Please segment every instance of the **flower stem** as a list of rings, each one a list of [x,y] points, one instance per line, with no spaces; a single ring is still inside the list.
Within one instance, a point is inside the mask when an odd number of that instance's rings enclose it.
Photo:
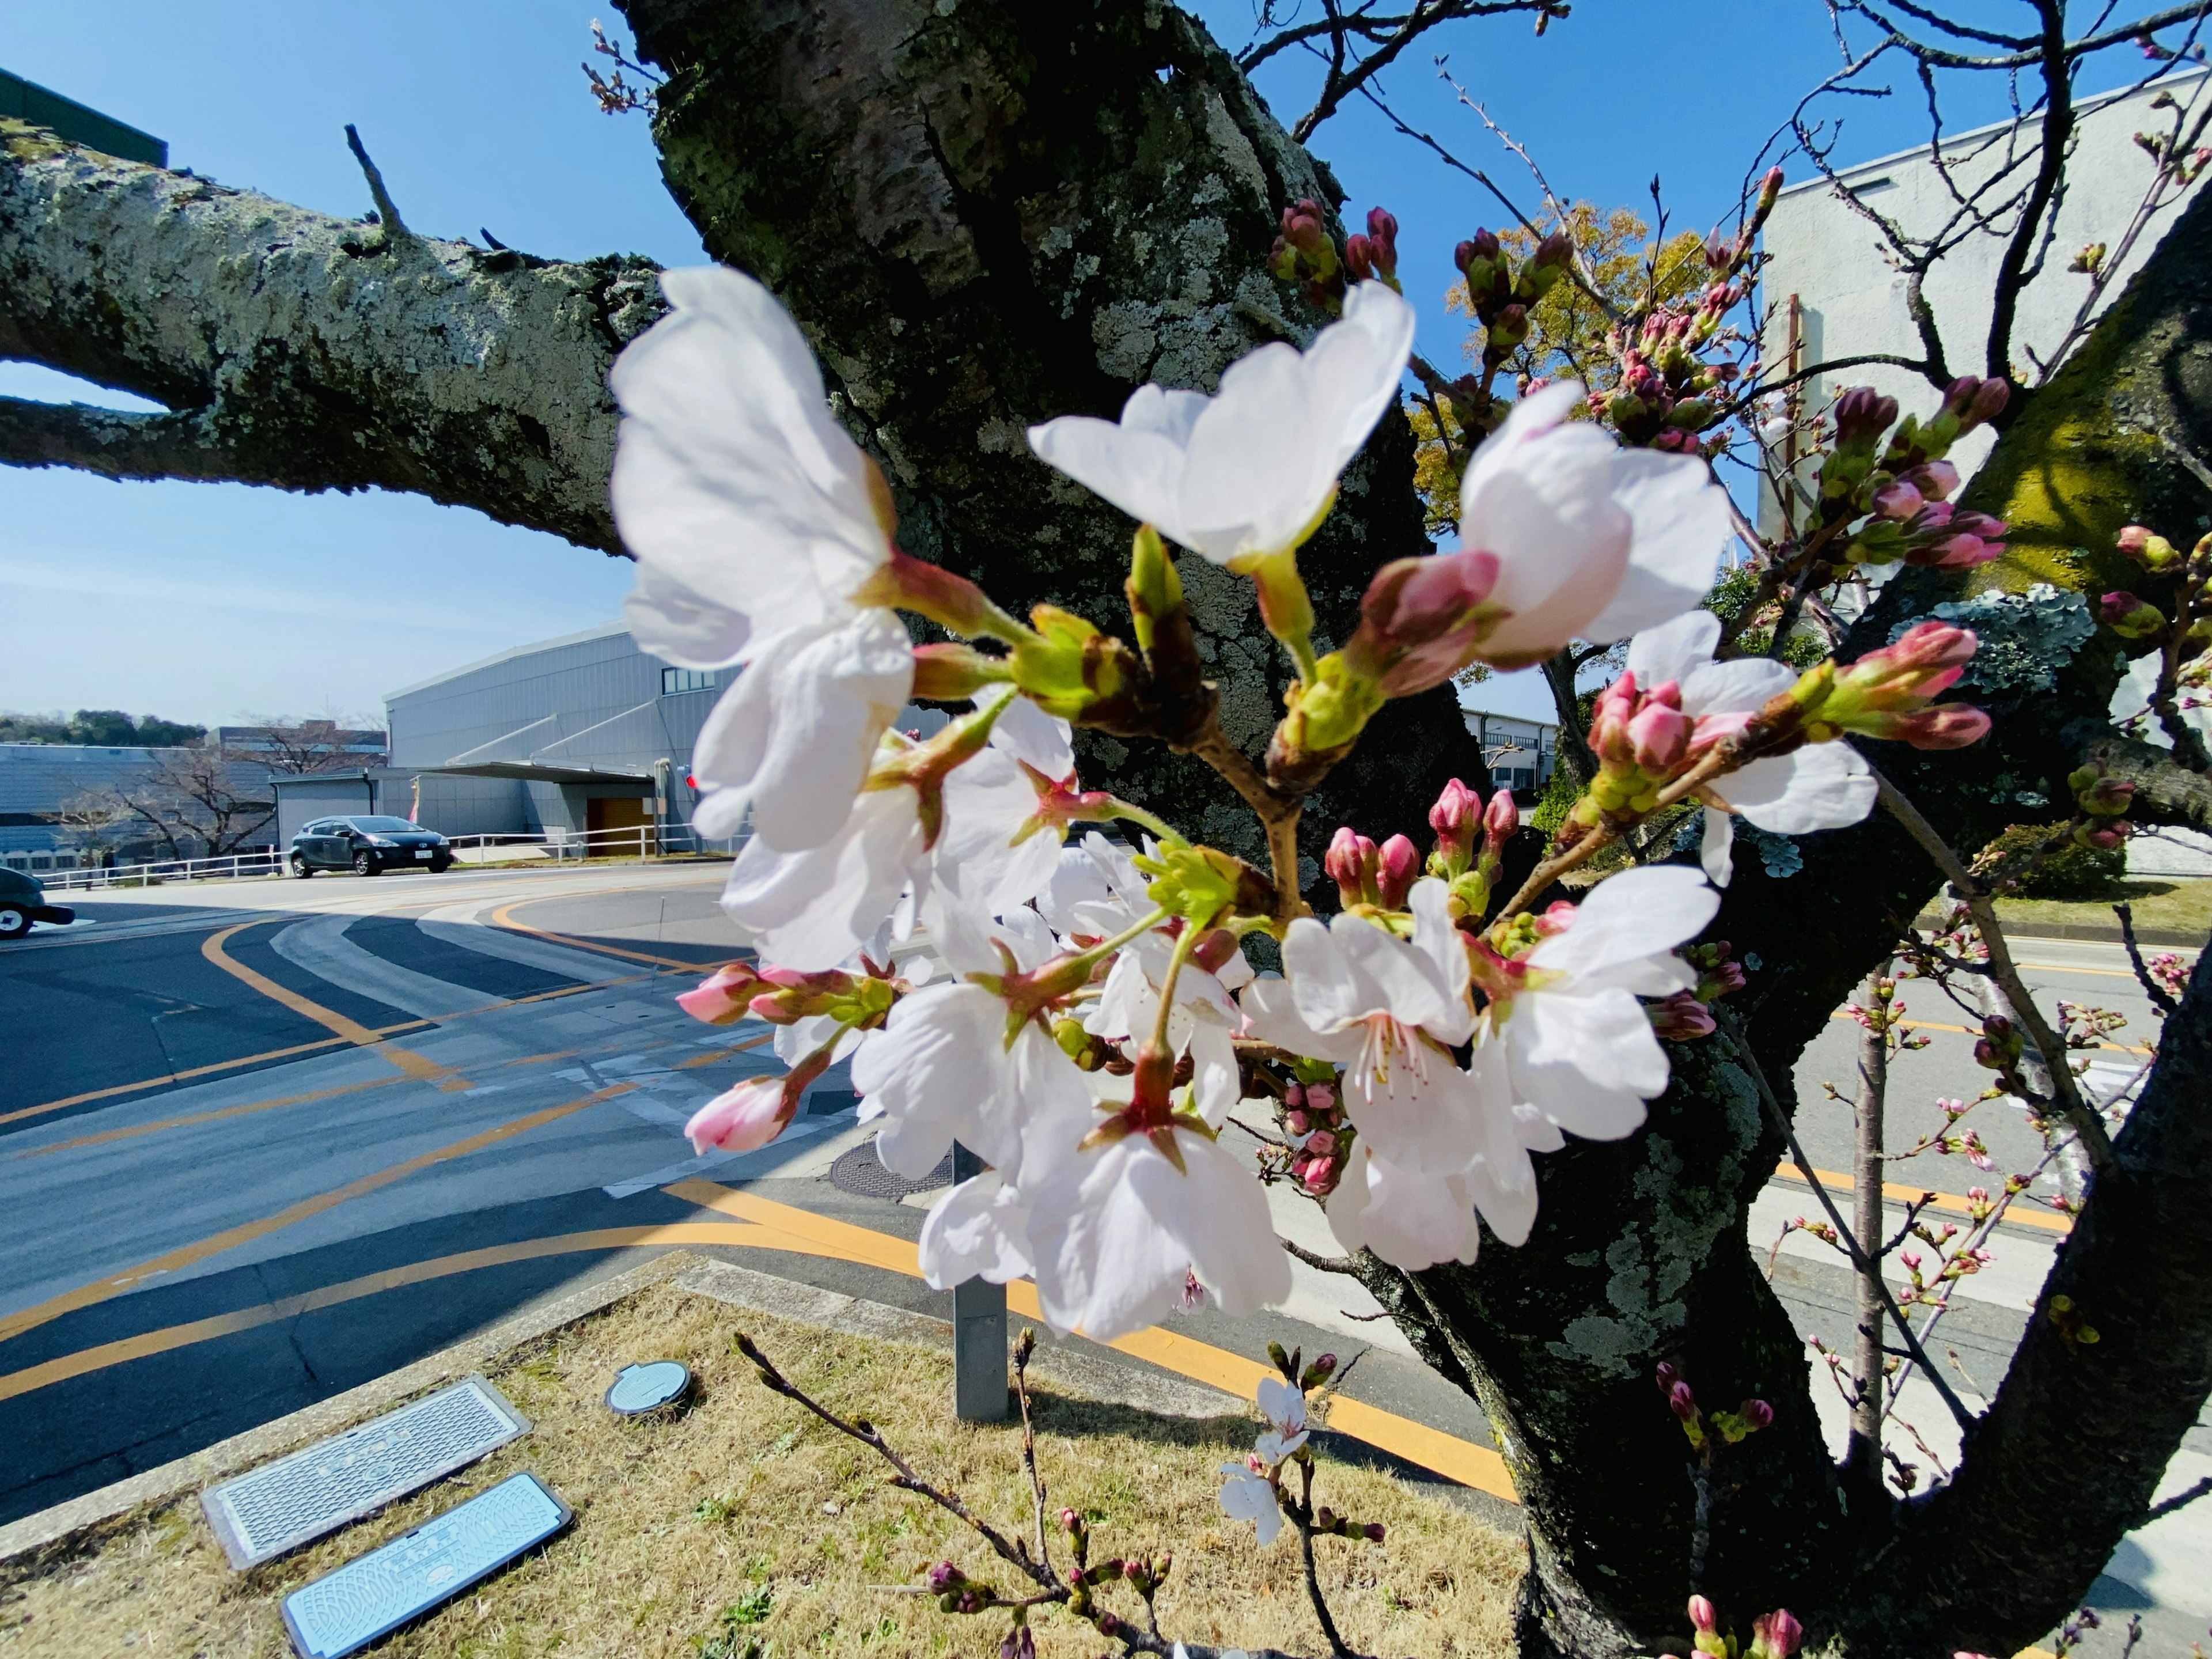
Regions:
[[[1177,938],[1159,995],[1159,1003],[1150,1046],[1156,1050],[1164,1054],[1168,1049],[1168,1030],[1174,1001],[1174,994],[1182,969],[1191,955],[1203,931],[1194,924],[1188,924]]]

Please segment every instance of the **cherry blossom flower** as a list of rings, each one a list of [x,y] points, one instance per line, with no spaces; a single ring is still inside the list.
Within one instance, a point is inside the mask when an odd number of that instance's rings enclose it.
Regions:
[[[672,312],[623,352],[611,379],[623,414],[610,489],[617,525],[641,568],[625,611],[640,646],[668,661],[698,669],[747,665],[710,716],[696,744],[692,771],[706,792],[694,821],[708,838],[736,835],[750,806],[757,836],[771,847],[796,852],[821,846],[837,832],[872,763],[878,738],[907,700],[914,671],[910,637],[894,611],[858,596],[892,555],[890,497],[875,465],[832,419],[817,366],[796,326],[772,295],[755,280],[718,265],[662,274]]]
[[[1664,1091],[1668,1064],[1638,997],[1663,997],[1694,987],[1697,972],[1673,952],[1704,928],[1718,907],[1718,895],[1695,870],[1665,865],[1626,871],[1602,881],[1578,907],[1557,906],[1542,919],[1523,915],[1492,932],[1479,949],[1478,981],[1490,997],[1479,1041],[1503,1046],[1512,1099],[1533,1107],[1538,1121],[1523,1121],[1522,1138],[1539,1149],[1550,1139],[1541,1122],[1589,1139],[1619,1139],[1643,1124],[1646,1100]]]
[[[1194,1276],[1225,1313],[1238,1317],[1286,1299],[1292,1287],[1287,1257],[1276,1243],[1266,1196],[1251,1173],[1188,1109],[1169,1101],[1170,1056],[1146,1052],[1130,1077],[1085,1073],[1108,1117],[1075,1145],[1047,1146],[1037,1136],[1024,1137],[1022,1185],[1030,1206],[1029,1239],[1041,1308],[1055,1331],[1077,1329],[1105,1342],[1140,1328],[1182,1304],[1187,1279]]]
[[[1477,1214],[1504,1243],[1517,1246],[1527,1240],[1537,1211],[1537,1194],[1528,1139],[1541,1142],[1542,1136],[1523,1138],[1522,1115],[1498,1103],[1510,1097],[1502,1050],[1479,1047],[1472,1058],[1477,1092],[1486,1104],[1478,1121],[1484,1134],[1482,1149],[1459,1170],[1408,1167],[1387,1161],[1365,1138],[1355,1141],[1346,1175],[1327,1202],[1328,1220],[1340,1245],[1350,1254],[1367,1248],[1391,1264],[1413,1272],[1444,1261],[1474,1262],[1480,1242]],[[1556,1133],[1544,1150],[1557,1150]]]
[[[1397,294],[1378,281],[1358,284],[1346,298],[1342,319],[1323,329],[1303,353],[1280,342],[1264,345],[1229,367],[1214,397],[1146,384],[1130,396],[1117,422],[1067,416],[1030,429],[1030,445],[1042,459],[1142,522],[1218,564],[1231,566],[1295,549],[1316,526],[1334,498],[1338,478],[1396,396],[1412,344],[1416,313]]]
[[[1231,1519],[1249,1521],[1255,1523],[1258,1543],[1264,1547],[1273,1542],[1283,1528],[1283,1519],[1274,1486],[1267,1476],[1244,1462],[1221,1465],[1225,1481],[1218,1499],[1223,1510]],[[1177,1644],[1176,1659],[1182,1659],[1181,1644]]]
[[[1518,667],[1540,661],[1577,636],[1596,644],[1617,641],[1690,610],[1710,587],[1729,527],[1727,497],[1701,459],[1622,447],[1596,425],[1567,418],[1584,396],[1581,386],[1564,381],[1534,392],[1516,404],[1503,426],[1479,448],[1462,483],[1460,518],[1462,547],[1496,555],[1498,572],[1487,602],[1505,613],[1491,629],[1475,655],[1495,666]]]
[[[1309,916],[1293,921],[1282,945],[1286,978],[1262,977],[1244,989],[1241,1001],[1253,1036],[1300,1054],[1343,1064],[1346,1107],[1360,1133],[1377,1152],[1406,1168],[1451,1173],[1466,1169],[1484,1146],[1482,1113],[1489,1107],[1449,1051],[1469,1038],[1474,1020],[1466,996],[1469,969],[1467,949],[1449,914],[1449,886],[1439,878],[1424,878],[1410,891],[1414,936],[1408,941],[1361,915],[1342,913],[1327,925]]]
[[[1218,1128],[1242,1095],[1232,1038],[1243,1022],[1229,988],[1249,983],[1255,975],[1231,936],[1223,931],[1200,945],[1176,976],[1175,1001],[1169,1012],[1167,1036],[1170,1052],[1179,1057],[1187,1054],[1193,1062],[1194,1094],[1198,1112],[1212,1127]],[[1173,947],[1166,933],[1155,929],[1133,941],[1117,955],[1097,1005],[1082,1023],[1088,1032],[1116,1042],[1140,1042],[1153,1030]],[[1218,973],[1206,965],[1210,955]]]
[[[1257,1386],[1257,1405],[1270,1425],[1258,1436],[1254,1450],[1270,1467],[1279,1465],[1304,1445],[1310,1435],[1304,1391],[1290,1382],[1272,1377],[1262,1377]]]
[[[1857,823],[1872,810],[1877,790],[1869,766],[1847,743],[1811,743],[1784,755],[1760,759],[1714,779],[1697,793],[1705,807],[1702,860],[1705,873],[1717,885],[1726,886],[1731,875],[1732,813],[1773,833],[1794,835]],[[1773,697],[1791,689],[1799,677],[1786,665],[1763,657],[1712,661],[1723,625],[1717,615],[1699,609],[1637,635],[1629,646],[1627,672],[1645,687],[1678,686],[1681,714],[1696,722],[1688,750],[1692,756],[1741,727]]]

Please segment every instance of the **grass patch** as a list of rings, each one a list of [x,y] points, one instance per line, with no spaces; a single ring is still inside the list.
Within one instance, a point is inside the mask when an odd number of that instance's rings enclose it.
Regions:
[[[2114,882],[2106,896],[2094,900],[2068,901],[2002,897],[1996,902],[1999,918],[2008,928],[2032,934],[2039,925],[2102,927],[2117,933],[2118,924],[2111,907],[2118,901],[2130,902],[2136,928],[2183,933],[2201,938],[2212,934],[2212,878],[2165,879],[2139,878]]]
[[[981,1515],[1016,1533],[1031,1525],[1017,1428],[963,1426],[951,1419],[951,1359],[944,1349],[850,1336],[748,1313],[663,1284],[509,1355],[490,1377],[535,1425],[532,1431],[468,1470],[296,1554],[234,1575],[192,1498],[121,1519],[94,1537],[0,1569],[0,1654],[102,1656],[122,1651],[269,1659],[289,1654],[278,1602],[290,1591],[523,1468],[533,1471],[575,1509],[576,1522],[556,1540],[377,1648],[378,1655],[471,1659],[547,1655],[792,1659],[988,1653],[1004,1632],[1003,1613],[963,1619],[881,1587],[916,1584],[915,1568],[947,1556],[1006,1590],[1014,1581],[951,1516],[886,1484],[887,1465],[759,1385],[731,1340],[744,1328],[793,1379],[833,1410],[870,1417],[924,1474],[959,1492]],[[1218,1466],[1249,1447],[1257,1419],[1173,1419],[1045,1389],[1036,1390],[1039,1455],[1052,1501],[1094,1516],[1093,1557],[1173,1549],[1176,1563],[1158,1601],[1170,1637],[1320,1654],[1327,1650],[1304,1595],[1291,1528],[1267,1550],[1217,1509]],[[1379,1472],[1324,1460],[1316,1490],[1335,1509],[1389,1528],[1383,1546],[1322,1540],[1322,1577],[1346,1638],[1362,1650],[1431,1659],[1504,1659],[1522,1546],[1444,1500]],[[666,1420],[617,1420],[599,1401],[623,1363],[661,1356],[684,1359],[701,1385],[690,1408]],[[1053,1613],[1036,1627],[1044,1659],[1097,1655],[1103,1643],[1090,1627]],[[1105,1604],[1138,1617],[1138,1598],[1115,1585]]]

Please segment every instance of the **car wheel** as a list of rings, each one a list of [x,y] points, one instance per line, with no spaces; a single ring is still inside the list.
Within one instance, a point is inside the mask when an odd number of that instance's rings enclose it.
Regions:
[[[24,936],[30,930],[31,918],[26,910],[12,905],[0,905],[0,939],[12,939]]]
[[[304,879],[311,877],[314,872],[313,868],[302,855],[295,853],[290,857],[290,872],[296,878]]]
[[[433,859],[428,866],[432,873],[441,874],[453,867],[454,860],[449,857],[439,857]]]
[[[352,861],[352,869],[356,875],[364,877],[374,876],[380,872],[380,867],[374,855],[366,850],[356,853]]]

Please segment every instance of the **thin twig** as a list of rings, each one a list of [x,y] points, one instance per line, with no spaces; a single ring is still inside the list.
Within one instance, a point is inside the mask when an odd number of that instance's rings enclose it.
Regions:
[[[416,240],[403,221],[380,173],[370,157],[353,124],[347,124],[344,128],[348,146],[362,169],[371,192],[386,243],[410,242]]]
[[[2205,1477],[2181,1492],[2153,1505],[2146,1510],[2137,1526],[2147,1525],[2176,1511],[2212,1492],[2212,1477]]]
[[[1305,1582],[1313,1607],[1334,1659],[1353,1659],[1353,1653],[1340,1636],[1320,1586],[1313,1544],[1314,1533],[1311,1494],[1313,1464],[1310,1459],[1300,1463],[1304,1493],[1292,1516],[1299,1529]]]
[[[2151,975],[2144,961],[2136,937],[2130,902],[2120,902],[2112,906],[2122,932],[2124,947],[2136,978],[2151,1002],[2162,1016],[2171,1017],[2178,1013],[2178,1003]]]
[[[1865,1261],[1850,1227],[1814,1170],[1755,1054],[1730,1011],[1717,1006],[1711,1012],[1748,1069],[1771,1121],[1784,1138],[1795,1161],[1850,1255],[1855,1267],[1863,1270]],[[1942,1396],[1963,1431],[1971,1428],[1975,1420],[1935,1369],[1878,1272],[1872,1281],[1887,1313],[1931,1382]]]
[[[2110,1136],[2100,1116],[2084,1103],[2066,1058],[2068,1050],[2051,1029],[2017,972],[1994,909],[1993,900],[1949,845],[1905,795],[1869,763],[1882,804],[1933,860],[1968,907],[1989,955],[1991,975],[2026,1028],[2028,1038],[2045,1058],[2058,1105],[2087,1153],[2093,1168],[2101,1176],[2113,1168],[2114,1154]]]
[[[1348,1258],[1329,1257],[1313,1252],[1289,1240],[1278,1238],[1285,1250],[1295,1259],[1318,1270],[1357,1278],[1362,1277],[1356,1264]]]
[[[1037,1466],[1030,1398],[1026,1385],[1026,1366],[1035,1349],[1035,1331],[1025,1327],[1016,1341],[1013,1352],[1015,1384],[1023,1427],[1023,1459],[1033,1491],[1039,1562],[1050,1572],[1051,1567],[1046,1518],[1047,1491]]]

